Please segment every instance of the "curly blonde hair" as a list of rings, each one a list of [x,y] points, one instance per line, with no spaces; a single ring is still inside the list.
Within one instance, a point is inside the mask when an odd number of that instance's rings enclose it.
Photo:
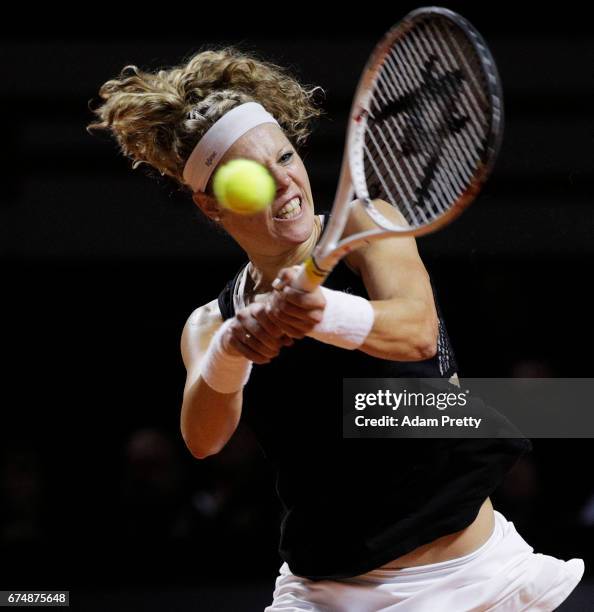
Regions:
[[[103,102],[93,111],[99,120],[88,126],[87,130],[109,130],[115,137],[123,154],[132,159],[134,169],[143,163],[149,164],[163,175],[168,175],[184,185],[182,173],[185,163],[198,141],[213,124],[228,111],[242,103],[256,101],[275,117],[289,139],[297,146],[305,142],[311,131],[311,121],[322,114],[313,100],[320,87],[303,87],[280,66],[258,59],[230,46],[220,50],[209,50],[198,53],[182,65],[153,72],[146,72],[133,65],[126,66],[117,78],[105,82],[98,92]]]

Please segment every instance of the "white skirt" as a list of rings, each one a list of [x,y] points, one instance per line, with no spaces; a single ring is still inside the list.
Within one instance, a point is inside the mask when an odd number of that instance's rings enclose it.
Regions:
[[[271,605],[265,608],[265,612],[290,612],[294,611],[329,612],[489,612],[552,611],[564,601],[580,581],[584,572],[584,562],[580,558],[563,561],[548,555],[536,554],[504,516],[495,510],[495,527],[492,535],[480,548],[465,556],[444,562],[396,570],[377,569],[349,579],[314,581],[293,575],[286,563],[281,566]]]

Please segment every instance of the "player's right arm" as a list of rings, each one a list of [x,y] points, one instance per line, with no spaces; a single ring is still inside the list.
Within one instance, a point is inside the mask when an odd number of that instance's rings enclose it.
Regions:
[[[241,415],[243,394],[242,389],[229,393],[221,393],[210,386],[201,375],[212,338],[224,322],[216,299],[194,310],[187,321],[182,332],[181,347],[182,357],[187,373],[181,413],[181,432],[187,447],[196,458],[204,458],[220,451],[231,437],[237,427]],[[263,303],[253,303],[239,312],[228,327],[222,339],[222,345],[225,351],[234,356],[242,356],[258,364],[267,363],[279,353],[281,347],[293,343],[267,318]]]
[[[216,299],[193,311],[185,325],[182,333],[181,346],[182,357],[187,373],[181,413],[181,432],[186,445],[192,454],[198,458],[204,458],[219,451],[227,442],[237,427],[241,413],[242,401],[242,390],[228,394],[219,393],[210,387],[200,375],[203,360],[213,336],[223,322]]]

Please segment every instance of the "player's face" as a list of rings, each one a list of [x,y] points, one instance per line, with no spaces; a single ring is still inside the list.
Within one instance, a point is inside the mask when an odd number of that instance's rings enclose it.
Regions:
[[[225,228],[247,252],[254,250],[260,254],[275,255],[283,252],[292,246],[300,244],[309,238],[313,230],[314,222],[313,198],[307,172],[299,155],[279,127],[274,124],[264,124],[254,128],[242,136],[224,155],[219,165],[238,158],[252,159],[264,165],[270,172],[276,183],[277,189],[275,199],[271,206],[256,215],[240,215],[227,210],[223,210],[222,221]]]

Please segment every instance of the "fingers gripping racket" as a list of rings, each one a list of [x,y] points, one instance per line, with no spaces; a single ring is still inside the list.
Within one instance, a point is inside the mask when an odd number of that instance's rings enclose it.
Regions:
[[[366,64],[355,94],[350,114],[340,178],[329,224],[310,258],[304,263],[297,282],[299,288],[310,291],[322,284],[337,262],[349,252],[372,241],[395,236],[419,236],[437,230],[452,221],[474,200],[491,171],[502,139],[503,123],[503,105],[500,83],[495,63],[482,37],[464,18],[447,9],[430,7],[413,11],[391,29],[378,44]],[[362,206],[377,227],[340,240],[351,209],[356,206]]]

